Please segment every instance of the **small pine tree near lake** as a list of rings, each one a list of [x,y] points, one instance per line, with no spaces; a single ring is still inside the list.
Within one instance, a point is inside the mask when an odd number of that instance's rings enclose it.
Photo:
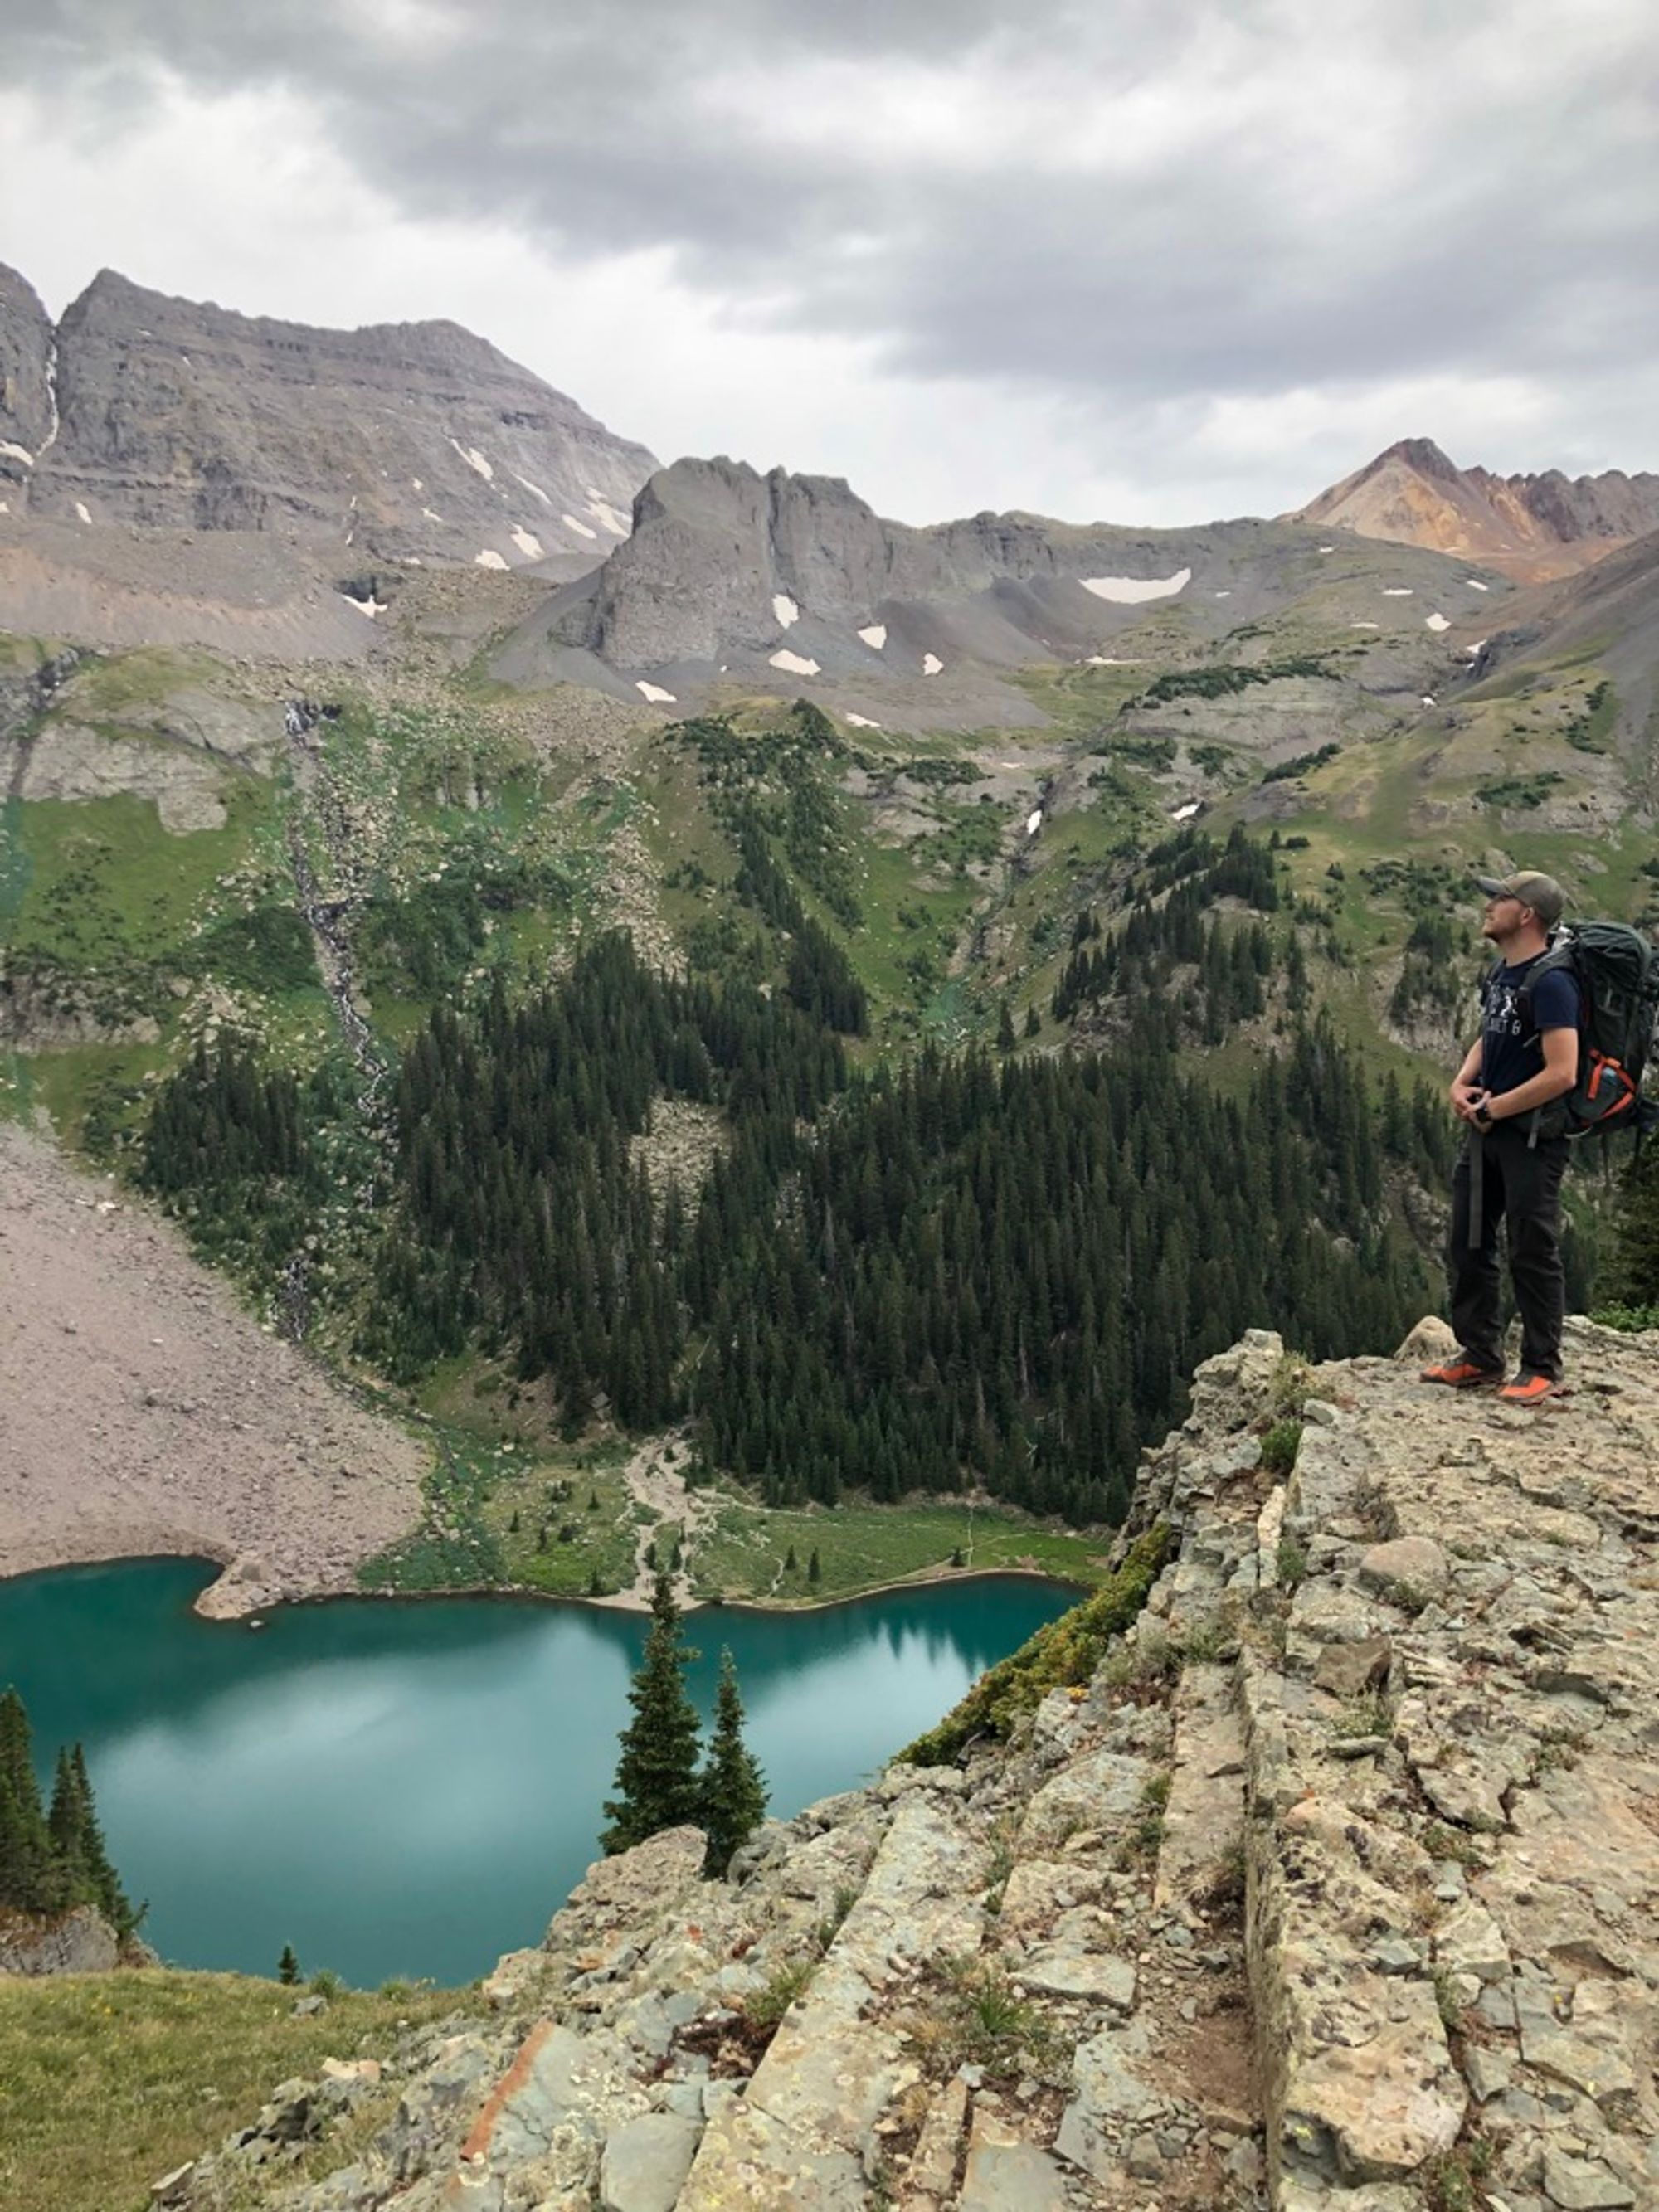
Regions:
[[[809,1583],[815,1586],[820,1583],[822,1572],[818,1549],[815,1547],[812,1550],[810,1557],[807,1572]]]
[[[95,1905],[123,1938],[132,1932],[142,1915],[134,1912],[109,1857],[97,1816],[81,1744],[59,1752],[52,1800],[47,1824],[67,1903]]]
[[[701,1818],[708,1837],[705,1872],[712,1876],[724,1874],[734,1853],[764,1816],[767,1792],[762,1770],[743,1741],[744,1714],[734,1662],[729,1648],[722,1650],[714,1727],[706,1764],[700,1778]]]
[[[615,1798],[604,1803],[609,1825],[600,1837],[601,1849],[609,1856],[628,1850],[662,1830],[698,1820],[700,1807],[696,1767],[699,1733],[697,1717],[685,1689],[685,1668],[692,1655],[682,1643],[681,1614],[667,1571],[658,1571],[651,1607],[653,1620],[641,1662],[628,1692],[635,1717],[622,1734]]]
[[[277,1977],[280,1984],[289,1987],[296,1986],[301,1979],[301,1972],[296,1955],[291,1944],[284,1944],[278,1964]]]
[[[99,1909],[123,1941],[135,1931],[144,1914],[127,1899],[104,1843],[81,1745],[59,1749],[50,1811],[43,1812],[32,1755],[30,1728],[22,1699],[10,1688],[0,1698],[0,1908],[31,1914],[55,1914],[84,1905]]]
[[[22,1701],[14,1688],[0,1698],[0,1906],[30,1913],[56,1911],[61,1904],[52,1845],[33,1763],[29,1723]]]

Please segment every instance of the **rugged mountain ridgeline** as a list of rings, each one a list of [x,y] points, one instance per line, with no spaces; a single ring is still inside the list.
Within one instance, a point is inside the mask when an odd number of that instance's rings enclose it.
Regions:
[[[1357,472],[1324,491],[1290,520],[1340,527],[1366,537],[1414,544],[1490,564],[1516,579],[1535,580],[1577,573],[1619,547],[1659,530],[1659,475],[1615,471],[1571,479],[1557,469],[1535,475],[1498,476],[1481,467],[1461,471],[1431,439],[1401,440]]]
[[[205,644],[225,654],[338,661],[374,655],[377,623],[396,594],[406,599],[404,658],[421,638],[504,627],[544,595],[549,580],[580,575],[626,535],[632,498],[656,465],[653,457],[471,334],[446,321],[330,331],[164,296],[104,270],[53,325],[25,277],[0,265],[0,620],[9,630],[124,646]],[[477,571],[458,590],[433,573],[459,566]]]
[[[4,364],[0,466],[11,512],[97,530],[120,523],[161,532],[253,532],[356,550],[366,562],[441,561],[509,568],[528,562],[589,566],[593,550],[623,536],[632,495],[656,465],[646,448],[614,436],[577,405],[455,324],[438,322],[328,331],[170,298],[105,270],[70,307],[55,331],[25,278],[0,266],[0,362]]]
[[[921,530],[883,520],[842,481],[757,471],[725,459],[680,461],[652,478],[637,501],[633,536],[599,570],[554,595],[490,656],[491,672],[516,684],[572,680],[684,708],[738,691],[799,687],[861,724],[930,730],[1042,724],[1016,672],[1043,662],[1108,666],[1145,660],[1146,645],[1176,635],[1197,648],[1315,603],[1334,628],[1372,621],[1394,649],[1378,652],[1371,673],[1380,686],[1418,696],[1446,659],[1425,623],[1447,595],[1449,623],[1470,604],[1465,585],[1408,551],[1366,548],[1357,568],[1304,530],[1248,520],[1176,532],[1069,526],[1032,515],[986,515]]]

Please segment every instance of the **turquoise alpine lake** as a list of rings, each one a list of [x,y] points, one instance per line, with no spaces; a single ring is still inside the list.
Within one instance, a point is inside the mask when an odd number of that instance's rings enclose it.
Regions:
[[[260,1626],[204,1623],[188,1609],[211,1572],[197,1561],[147,1560],[57,1571],[0,1583],[0,1686],[14,1682],[27,1705],[44,1783],[59,1742],[83,1741],[103,1828],[130,1896],[151,1906],[143,1933],[170,1963],[270,1974],[290,1942],[307,1975],[326,1966],[359,1987],[399,1977],[461,1984],[487,1971],[503,1951],[532,1944],[594,1856],[647,1622],[643,1616],[578,1605],[491,1600],[342,1601],[276,1609]],[[979,1674],[1076,1601],[1077,1592],[1030,1577],[969,1579],[894,1591],[802,1614],[704,1609],[688,1617],[689,1688],[708,1723],[722,1645],[733,1651],[747,1712],[747,1734],[781,1818],[871,1777],[904,1743],[940,1718]]]

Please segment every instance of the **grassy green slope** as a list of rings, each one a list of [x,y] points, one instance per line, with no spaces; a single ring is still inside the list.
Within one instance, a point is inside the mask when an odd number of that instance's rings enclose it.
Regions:
[[[477,2007],[470,1993],[391,1986],[379,1993],[337,1992],[320,2014],[295,2017],[295,1990],[241,1976],[159,1970],[76,1975],[33,1980],[0,1979],[0,2198],[10,2212],[60,2212],[97,2206],[100,2212],[140,2212],[155,2179],[216,2144],[233,2125],[245,2124],[281,2081],[315,2076],[325,2057],[370,2057],[389,2054],[406,2029]],[[397,2092],[372,2093],[316,2152],[317,2171],[327,2171],[389,2118]],[[286,2188],[313,2169],[310,2158],[282,2171]]]

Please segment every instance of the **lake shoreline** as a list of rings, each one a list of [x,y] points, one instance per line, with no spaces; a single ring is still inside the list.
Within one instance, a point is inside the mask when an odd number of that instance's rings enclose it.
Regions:
[[[590,1611],[648,1615],[649,1605],[631,1589],[595,1597],[579,1593],[553,1592],[525,1584],[456,1584],[416,1590],[369,1588],[355,1583],[287,1590],[279,1595],[252,1590],[228,1577],[235,1560],[226,1561],[190,1540],[174,1544],[164,1540],[80,1550],[18,1567],[0,1563],[0,1586],[80,1567],[180,1562],[196,1565],[213,1576],[192,1601],[191,1611],[198,1620],[216,1624],[257,1623],[282,1608],[320,1607],[346,1601],[412,1605],[434,1601],[490,1601],[579,1607]],[[682,1597],[683,1617],[723,1613],[768,1618],[817,1615],[906,1591],[999,1582],[1042,1583],[1086,1597],[1091,1586],[1040,1568],[1006,1565],[978,1569],[944,1565],[819,1599],[770,1603],[757,1599]]]
[[[432,1510],[433,1436],[427,1416],[380,1409],[308,1352],[274,1334],[240,1304],[233,1285],[193,1255],[178,1227],[110,1175],[89,1175],[37,1132],[0,1124],[0,1404],[7,1407],[7,1450],[0,1455],[0,1579],[115,1560],[191,1559],[215,1570],[193,1606],[204,1620],[246,1620],[286,1604],[404,1593],[365,1589],[360,1573],[418,1535]],[[602,1597],[558,1592],[559,1600],[635,1614],[647,1612],[654,1576],[650,1550],[663,1522],[685,1527],[695,1546],[710,1494],[686,1484],[683,1435],[673,1432],[632,1445],[623,1480],[639,1512],[632,1583]],[[949,1566],[949,1537],[905,1572],[902,1558],[871,1559],[880,1578],[782,1602],[753,1586],[727,1599],[694,1598],[682,1576],[676,1584],[686,1608],[809,1613],[878,1595],[992,1572],[1086,1589],[1069,1576],[1011,1559],[987,1571]],[[532,1585],[453,1587],[430,1595],[552,1596]]]

